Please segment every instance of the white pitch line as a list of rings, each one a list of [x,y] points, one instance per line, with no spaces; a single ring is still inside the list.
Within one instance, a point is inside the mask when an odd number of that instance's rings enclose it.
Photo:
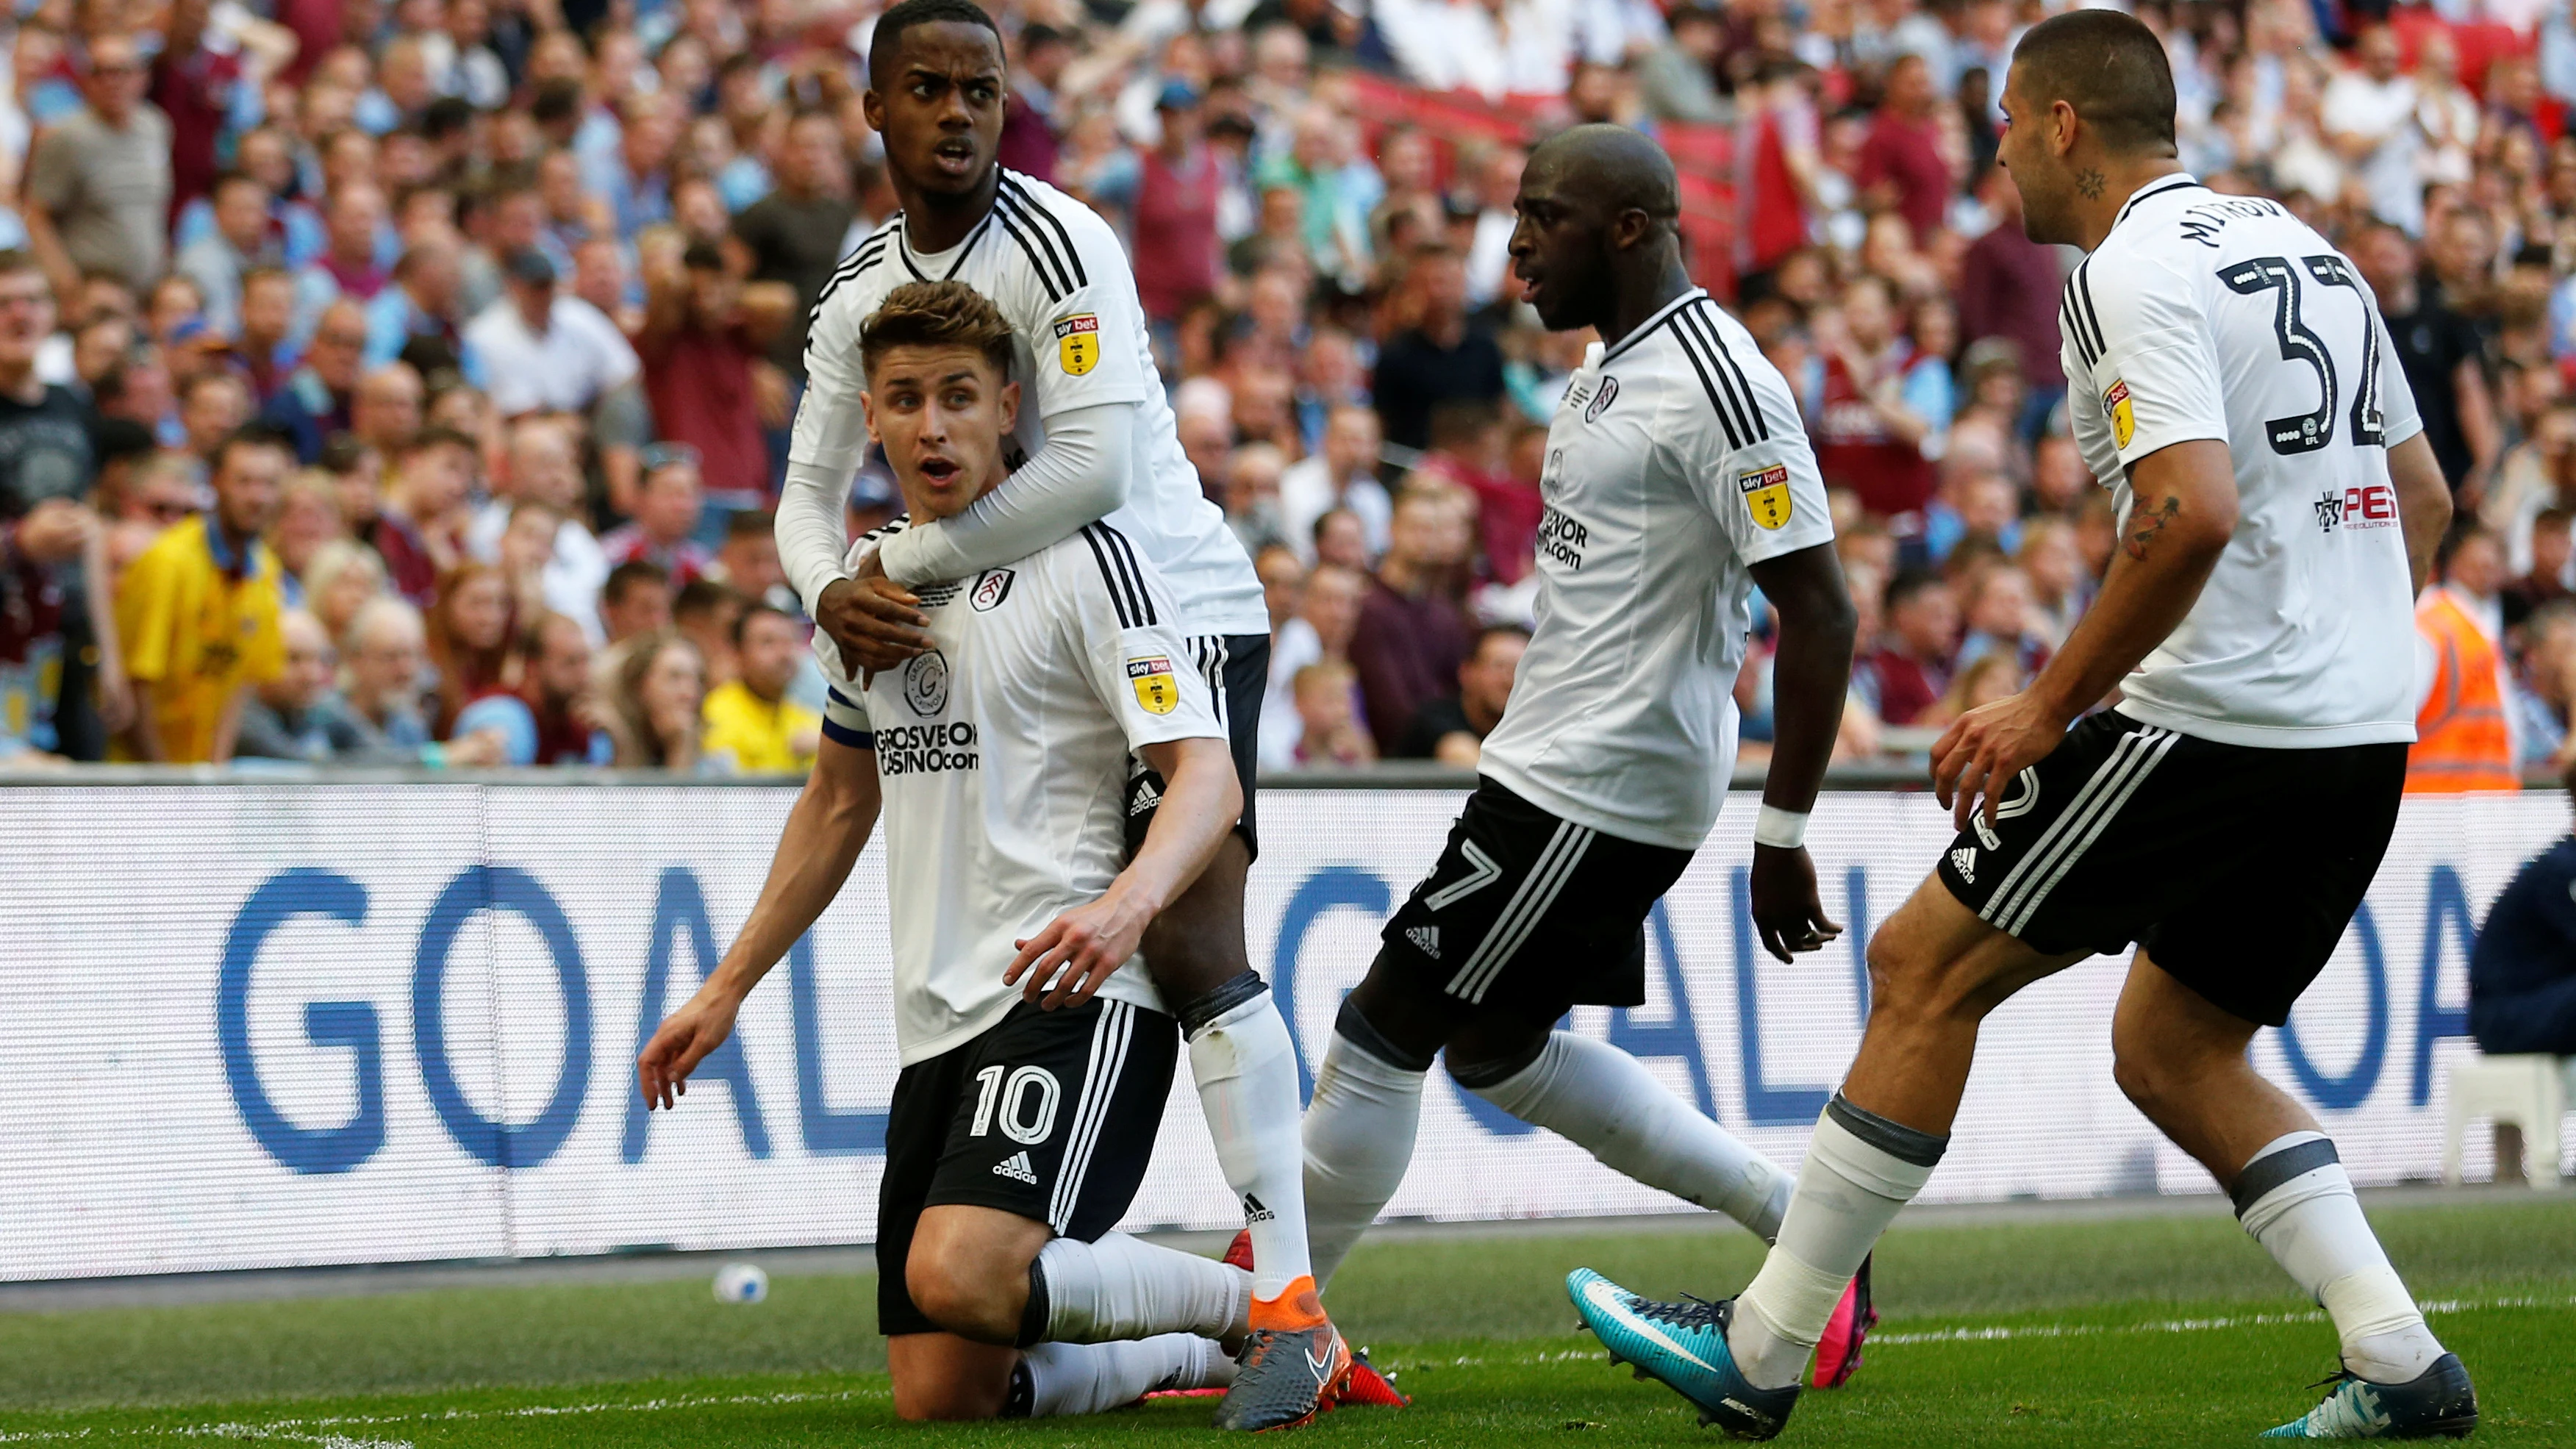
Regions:
[[[224,1438],[320,1444],[325,1449],[412,1449],[408,1440],[357,1439],[333,1431],[345,1428],[366,1428],[613,1413],[645,1413],[713,1407],[765,1407],[837,1402],[886,1397],[886,1390],[860,1389],[825,1393],[788,1392],[762,1395],[684,1396],[619,1403],[540,1404],[488,1410],[452,1409],[409,1415],[346,1415],[270,1421],[256,1424],[231,1422],[45,1431],[0,1432],[0,1444],[26,1444],[133,1438]]]
[[[2118,1334],[2182,1333],[2326,1322],[2326,1315],[2318,1310],[2287,1313],[2262,1313],[2205,1318],[2164,1320],[2130,1325],[2051,1325],[1997,1326],[1872,1335],[1867,1341],[1872,1346],[1954,1342],[1985,1342]],[[2426,1314],[2446,1314],[2472,1310],[2524,1307],[2576,1307],[2576,1299],[2553,1299],[2528,1296],[2480,1300],[2429,1300],[2418,1305]]]
[[[413,1449],[408,1440],[356,1439],[333,1430],[610,1413],[648,1413],[711,1407],[751,1406],[762,1407],[884,1398],[886,1390],[860,1389],[823,1393],[675,1397],[621,1403],[541,1404],[490,1410],[452,1409],[413,1415],[353,1415],[281,1420],[257,1424],[236,1422],[54,1431],[0,1432],[0,1444],[27,1444],[134,1438],[229,1438],[317,1444],[324,1449]],[[2108,1326],[2053,1324],[1950,1329],[1873,1335],[1868,1342],[1874,1346],[2046,1339],[2100,1335],[2203,1332],[2326,1321],[2323,1313],[2314,1310],[2294,1313],[2261,1313]],[[2525,1307],[2576,1308],[2576,1299],[2523,1296],[2477,1300],[2425,1300],[2418,1306],[2428,1314]],[[1591,1358],[1589,1350],[1550,1350],[1501,1361],[1520,1367]],[[1451,1366],[1481,1366],[1494,1361],[1476,1355],[1451,1359]]]

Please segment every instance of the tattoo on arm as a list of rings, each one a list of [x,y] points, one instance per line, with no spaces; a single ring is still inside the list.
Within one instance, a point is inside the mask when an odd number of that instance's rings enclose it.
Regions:
[[[2181,512],[2179,497],[2168,495],[2152,508],[2142,498],[2133,509],[2122,547],[2134,559],[2143,561],[2153,541]]]
[[[2086,169],[2078,173],[2076,180],[2077,189],[2087,200],[2100,199],[2107,185],[2107,179],[2103,173],[2095,169]]]

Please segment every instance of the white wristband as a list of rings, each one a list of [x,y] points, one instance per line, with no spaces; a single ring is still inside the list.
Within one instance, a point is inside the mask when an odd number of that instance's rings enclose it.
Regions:
[[[1805,813],[1792,812],[1765,804],[1759,809],[1753,833],[1755,844],[1784,849],[1801,849],[1809,816]]]

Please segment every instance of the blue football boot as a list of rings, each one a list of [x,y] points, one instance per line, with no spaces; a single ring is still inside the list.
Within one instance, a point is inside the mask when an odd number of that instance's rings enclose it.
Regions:
[[[1735,1303],[1692,1299],[1679,1303],[1654,1302],[1630,1293],[1591,1269],[1577,1269],[1568,1276],[1567,1289],[1586,1326],[1600,1338],[1614,1363],[1631,1363],[1640,1379],[1650,1377],[1670,1386],[1699,1409],[1702,1425],[1714,1424],[1736,1439],[1769,1440],[1782,1430],[1800,1392],[1796,1385],[1767,1390],[1752,1386],[1735,1366],[1725,1338]]]
[[[2262,1433],[2264,1439],[2405,1439],[2468,1436],[2476,1427],[2478,1414],[2473,1386],[2456,1354],[2444,1353],[2416,1378],[2401,1385],[2371,1383],[2344,1369],[2323,1383],[2333,1385],[2323,1401],[2302,1417]]]

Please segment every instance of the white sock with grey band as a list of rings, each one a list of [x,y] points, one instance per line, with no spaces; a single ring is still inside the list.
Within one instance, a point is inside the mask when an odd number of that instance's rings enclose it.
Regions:
[[[1252,1240],[1256,1299],[1277,1299],[1293,1281],[1310,1273],[1295,1047],[1270,990],[1260,977],[1248,971],[1180,1012],[1191,1069],[1222,1172],[1243,1207]]]
[[[2259,1150],[2240,1173],[2231,1193],[2241,1224],[2327,1312],[2337,1328],[2345,1367],[2369,1382],[2400,1385],[2420,1376],[2443,1351],[2369,1226],[2332,1141],[2319,1132],[2302,1131],[2284,1135]]]
[[[1753,1281],[1738,1300],[1727,1343],[1739,1369],[1756,1388],[1780,1388],[1796,1383],[1849,1283],[1897,1213],[1922,1190],[1948,1141],[1853,1106],[1838,1091],[1821,1114],[1778,1238]]]
[[[1399,1188],[1410,1162],[1418,1127],[1424,1078],[1430,1064],[1397,1060],[1401,1052],[1382,1039],[1346,1001],[1325,1059],[1316,1072],[1314,1093],[1303,1120],[1304,1190],[1312,1271],[1319,1290],[1326,1288],[1341,1262]]]

